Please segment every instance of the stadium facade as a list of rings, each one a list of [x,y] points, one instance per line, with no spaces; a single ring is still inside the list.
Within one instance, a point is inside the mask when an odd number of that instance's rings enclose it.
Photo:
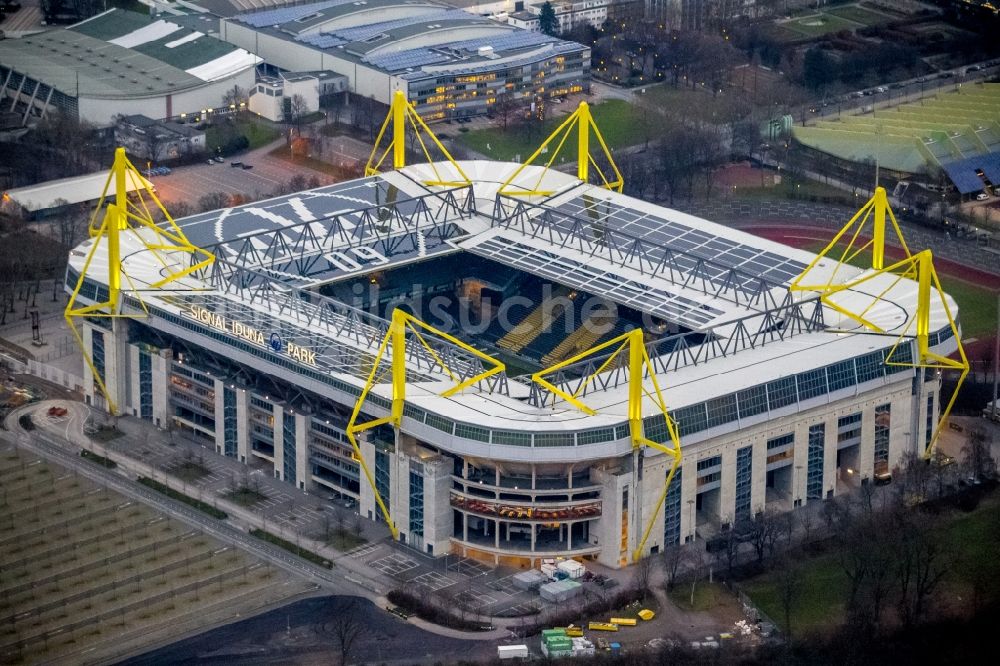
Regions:
[[[363,516],[390,521],[406,544],[434,556],[452,553],[523,567],[556,554],[623,566],[637,549],[643,554],[714,533],[766,509],[785,510],[843,493],[895,467],[906,451],[922,452],[933,436],[941,401],[939,374],[910,366],[921,351],[912,334],[921,286],[914,279],[849,266],[602,188],[542,167],[483,161],[417,165],[251,204],[194,215],[177,222],[187,240],[215,257],[197,264],[185,252],[152,251],[158,244],[142,230],[121,234],[121,318],[87,318],[81,336],[94,365],[86,371],[87,400],[103,405],[95,370],[119,412],[187,431],[214,449],[309,492],[330,492],[357,500]],[[97,235],[72,251],[66,281],[80,306],[108,300],[110,244]],[[959,346],[947,312],[955,303],[945,295],[922,310],[929,351],[947,356]],[[648,362],[645,366],[575,356],[630,331],[642,330]],[[634,446],[635,424],[652,442],[669,443],[671,434],[657,405],[652,376],[661,388],[680,439],[683,461],[664,491],[674,460],[656,448]],[[820,280],[841,274],[836,303],[789,287],[803,271]],[[883,333],[875,334],[844,313],[852,309]],[[530,375],[556,367],[544,385]],[[394,329],[403,308],[414,318]],[[391,421],[399,399],[399,426]],[[361,420],[375,426],[351,430]]]
[[[269,65],[292,71],[329,69],[348,77],[352,94],[388,105],[395,90],[403,91],[427,122],[484,114],[503,94],[528,103],[589,91],[590,50],[583,45],[520,29],[430,0],[327,0],[322,2],[240,14],[220,21],[220,38],[262,56]]]

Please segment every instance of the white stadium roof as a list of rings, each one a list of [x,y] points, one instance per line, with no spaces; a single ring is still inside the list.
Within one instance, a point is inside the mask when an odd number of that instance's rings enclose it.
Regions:
[[[787,291],[788,284],[816,255],[583,183],[566,174],[527,167],[514,185],[554,190],[555,194],[529,205],[514,197],[497,197],[497,190],[519,165],[484,161],[459,163],[472,182],[471,188],[430,188],[422,184],[432,173],[428,164],[189,217],[178,222],[192,243],[213,251],[218,259],[209,271],[141,295],[153,314],[147,325],[196,340],[198,324],[189,312],[198,306],[316,349],[317,366],[299,380],[302,387],[357,392],[368,374],[358,370],[359,358],[377,351],[386,322],[319,295],[313,287],[366,272],[336,259],[345,249],[391,245],[400,251],[376,267],[381,271],[444,253],[467,251],[681,324],[692,331],[649,344],[648,349],[671,411],[689,442],[840,396],[868,382],[886,382],[901,368],[884,366],[885,355],[915,318],[916,282],[881,275],[861,288],[838,293],[838,302],[862,310],[881,292],[881,299],[865,315],[888,333],[874,336],[807,293]],[[599,413],[590,417],[563,403],[532,403],[530,381],[512,376],[497,390],[469,389],[446,398],[438,395],[449,378],[414,347],[406,398],[413,432],[451,422],[457,441],[461,429],[568,434],[587,428],[613,432],[616,447],[628,446],[619,429],[627,413],[627,384],[611,381],[589,389],[585,401]],[[139,288],[161,279],[163,267],[133,232],[123,242],[124,269]],[[574,451],[510,447],[498,433],[479,440],[477,454],[489,455],[482,442],[501,447],[508,459],[562,460]],[[932,347],[944,355],[955,349],[945,311],[937,304],[931,314]],[[90,240],[71,255],[71,270],[79,270]],[[740,419],[728,421],[716,414],[730,403]],[[372,393],[389,400],[392,386],[380,382]],[[866,275],[861,269],[846,267],[840,273],[846,278]],[[257,365],[271,353],[265,345],[254,353]],[[448,179],[451,165],[436,164],[440,177]],[[184,268],[189,257],[175,252],[176,268]],[[821,273],[834,267],[824,260],[816,269]],[[273,373],[289,372],[287,362]],[[651,401],[644,413],[655,414]]]

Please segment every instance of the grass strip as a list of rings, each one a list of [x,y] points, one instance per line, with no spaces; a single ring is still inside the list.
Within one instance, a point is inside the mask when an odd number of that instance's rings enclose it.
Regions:
[[[328,559],[316,553],[305,549],[275,535],[260,529],[252,529],[249,534],[258,538],[271,543],[296,555],[313,563],[328,569],[333,569],[333,563]]]
[[[117,463],[110,459],[87,450],[81,450],[80,456],[84,459],[99,465],[108,469],[113,469],[117,468]]]
[[[203,512],[214,518],[222,520],[228,518],[228,514],[202,501],[191,497],[172,489],[165,485],[152,479],[145,477],[139,477],[139,483],[171,498],[186,504]]]

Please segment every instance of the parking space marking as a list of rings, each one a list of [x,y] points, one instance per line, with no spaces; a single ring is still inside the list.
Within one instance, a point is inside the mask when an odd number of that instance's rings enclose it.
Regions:
[[[356,547],[348,551],[347,555],[353,558],[358,559],[362,558],[378,550],[381,544],[373,543],[368,543]]]
[[[412,579],[410,582],[421,584],[433,591],[436,591],[450,586],[456,583],[456,581],[437,572],[432,571],[420,575]]]
[[[460,593],[455,596],[456,601],[470,608],[482,607],[496,603],[498,599],[490,594],[467,590]]]
[[[402,574],[418,566],[417,562],[403,555],[397,554],[393,554],[369,563],[370,566],[389,576],[398,577]]]
[[[494,569],[475,560],[467,558],[461,558],[456,562],[448,565],[448,571],[457,573],[466,577],[470,577],[482,575],[488,573]]]

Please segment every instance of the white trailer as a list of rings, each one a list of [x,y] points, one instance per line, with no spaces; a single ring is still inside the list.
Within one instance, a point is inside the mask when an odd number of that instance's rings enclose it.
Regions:
[[[502,645],[497,647],[497,655],[499,660],[514,659],[527,659],[529,656],[529,650],[527,646],[522,644],[523,645]]]

